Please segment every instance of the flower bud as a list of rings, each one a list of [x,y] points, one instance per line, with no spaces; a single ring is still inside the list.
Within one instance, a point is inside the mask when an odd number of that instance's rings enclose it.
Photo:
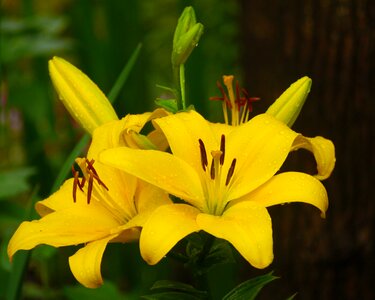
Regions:
[[[91,81],[86,75],[73,65],[63,59],[58,57],[55,57],[49,61],[49,70],[51,79],[60,99],[73,118],[87,131],[91,134],[94,130],[96,128],[112,120],[119,120],[110,102],[96,84]]]
[[[294,123],[298,116],[304,104],[311,87],[312,81],[309,77],[306,76],[301,78],[295,82],[270,106],[266,112],[291,127]]]
[[[203,26],[201,23],[197,23],[194,10],[192,7],[186,7],[180,17],[178,21],[174,35],[173,42],[172,61],[172,65],[175,67],[184,64],[191,53],[198,43],[200,38],[203,33]]]

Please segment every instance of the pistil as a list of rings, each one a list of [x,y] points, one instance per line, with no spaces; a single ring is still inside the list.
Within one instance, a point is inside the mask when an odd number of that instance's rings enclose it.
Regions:
[[[216,215],[220,215],[226,204],[226,191],[234,174],[236,163],[236,158],[233,159],[229,168],[226,175],[225,186],[223,181],[222,183],[222,170],[225,161],[226,143],[225,135],[223,133],[220,140],[220,150],[212,150],[211,153],[212,158],[209,168],[208,163],[206,148],[204,142],[199,138],[199,146],[201,158],[201,163],[203,171],[206,173],[207,179],[204,180],[203,183],[206,194],[206,202],[208,211]]]

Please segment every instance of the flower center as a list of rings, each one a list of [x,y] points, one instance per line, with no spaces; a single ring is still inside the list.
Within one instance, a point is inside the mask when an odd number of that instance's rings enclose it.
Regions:
[[[252,110],[252,103],[261,99],[257,97],[249,97],[248,92],[244,88],[240,88],[238,81],[236,81],[235,92],[233,86],[233,82],[234,76],[231,75],[227,76],[224,75],[223,78],[224,85],[226,86],[228,92],[228,96],[223,87],[218,80],[217,85],[222,95],[221,97],[211,97],[210,100],[218,100],[222,101],[224,119],[226,124],[229,124],[229,120],[228,109],[230,110],[230,121],[231,125],[236,126],[245,123],[249,120],[249,115]]]
[[[96,160],[92,159],[89,161],[86,157],[85,162],[85,167],[88,178],[87,200],[87,204],[90,204],[91,197],[92,193],[93,185],[94,180],[96,180],[98,184],[102,186],[108,191],[108,188],[101,179],[100,179],[98,174],[93,165],[95,161]],[[87,177],[83,176],[80,182],[79,177],[79,172],[75,170],[74,165],[72,165],[72,173],[74,178],[73,187],[73,201],[76,202],[76,200],[77,186],[83,193],[83,188],[86,182],[86,178]]]
[[[204,142],[199,138],[199,147],[201,156],[201,160],[202,170],[207,174],[204,187],[206,194],[207,207],[209,212],[215,215],[221,215],[226,205],[226,191],[227,191],[234,173],[235,168],[237,159],[235,158],[233,159],[227,172],[226,173],[226,177],[223,177],[223,167],[225,160],[225,135],[221,135],[220,150],[214,150],[210,152],[212,157],[210,167],[208,167],[208,161],[206,149]]]

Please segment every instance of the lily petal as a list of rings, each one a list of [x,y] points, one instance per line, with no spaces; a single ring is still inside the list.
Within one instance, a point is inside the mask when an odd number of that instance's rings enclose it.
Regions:
[[[202,208],[204,204],[204,198],[201,184],[198,175],[193,168],[184,161],[173,155],[159,151],[151,150],[142,150],[132,149],[125,147],[118,147],[120,148],[110,149],[102,152],[99,159],[104,163],[124,171],[158,187],[170,193],[187,201],[197,207]]]
[[[39,201],[35,204],[35,208],[38,213],[42,217],[55,211],[57,211],[76,207],[77,205],[81,205],[87,201],[84,194],[77,190],[77,203],[74,203],[72,193],[73,189],[73,185],[74,179],[68,179],[62,185],[59,190],[54,193],[45,200]]]
[[[199,173],[203,172],[201,162],[201,158],[199,148],[199,138],[204,142],[206,149],[208,155],[213,150],[219,150],[220,135],[216,140],[209,123],[202,116],[193,110],[188,112],[182,112],[162,118],[153,120],[153,123],[161,128],[170,146],[173,155],[187,162]]]
[[[109,236],[107,238],[91,242],[82,248],[78,250],[75,254],[69,257],[69,262],[70,268],[75,278],[84,286],[88,288],[96,288],[103,284],[101,273],[101,263],[104,251],[108,243],[114,236]]]
[[[250,264],[259,269],[267,267],[273,261],[273,247],[271,219],[266,209],[254,202],[247,201],[241,202],[228,208],[221,217],[202,213],[197,216],[197,223],[201,229],[219,238],[229,241]]]
[[[169,197],[168,193],[161,189],[155,186],[140,180],[139,181],[137,190],[135,196],[135,205],[138,213],[124,226],[124,228],[137,227],[142,227],[146,222],[149,218],[152,213],[159,207],[163,205],[172,204],[172,202]]]
[[[327,179],[331,174],[334,168],[336,159],[335,158],[335,150],[334,145],[331,141],[320,136],[310,138],[299,135],[295,140],[292,147],[291,151],[297,150],[301,148],[305,149],[312,152],[314,156],[317,163],[318,174],[314,176],[320,180]]]
[[[254,201],[263,206],[268,207],[273,205],[294,202],[302,202],[310,204],[318,208],[321,212],[323,218],[328,208],[328,198],[327,193],[322,183],[317,179],[307,174],[298,172],[284,172],[273,177],[268,181],[257,189],[244,197],[231,203],[235,204],[235,202],[248,201]]]
[[[49,70],[52,81],[63,103],[74,119],[86,130],[91,134],[94,130],[94,129],[107,122],[118,119],[118,118],[112,106],[106,97],[98,87],[83,73],[80,70],[63,59],[58,57],[55,57],[49,61]]]
[[[294,140],[298,134],[292,130],[280,121],[267,114],[263,114],[255,117],[248,122],[240,126],[227,137],[227,146],[226,157],[230,158],[226,164],[230,164],[232,158],[237,158],[237,162],[236,169],[233,176],[231,189],[228,198],[231,200],[238,198],[247,194],[271,178],[279,169],[285,160],[289,152]]]
[[[175,245],[179,241],[189,234],[199,230],[199,228],[195,220],[197,215],[199,214],[199,210],[189,205],[183,204],[172,204],[159,207],[151,216],[144,226],[140,238],[140,249],[142,257],[148,264],[153,265],[159,262]]]
[[[137,210],[139,213],[150,212],[154,211],[158,206],[169,204],[173,204],[169,197],[168,193],[161,189],[153,185],[147,183],[143,181],[139,180],[137,189],[135,197],[136,201]]]
[[[89,205],[77,199],[77,203],[69,208],[51,213],[38,220],[23,222],[18,228],[12,237],[8,245],[8,256],[11,258],[17,250],[29,250],[40,244],[46,244],[56,247],[80,244],[103,238],[109,234],[112,229],[120,225],[107,210],[99,205]]]

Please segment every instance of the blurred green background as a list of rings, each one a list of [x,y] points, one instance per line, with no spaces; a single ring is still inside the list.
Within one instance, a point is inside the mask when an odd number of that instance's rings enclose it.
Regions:
[[[155,84],[172,85],[170,57],[174,27],[185,5],[193,5],[199,22],[204,24],[205,32],[186,66],[187,100],[210,120],[220,120],[220,105],[207,99],[218,94],[216,82],[224,74],[235,74],[251,96],[259,96],[263,100],[255,105],[255,113],[261,113],[293,82],[303,75],[312,77],[313,85],[310,97],[293,129],[310,136],[321,135],[333,139],[337,149],[337,168],[325,185],[331,200],[326,221],[312,208],[300,205],[273,207],[270,211],[273,221],[275,245],[275,262],[265,270],[255,270],[237,256],[238,265],[229,264],[217,267],[208,276],[214,299],[218,299],[241,281],[273,270],[280,278],[262,292],[260,299],[283,299],[297,291],[301,299],[372,299],[375,276],[374,230],[375,208],[372,193],[374,161],[373,129],[375,109],[370,97],[374,81],[374,45],[373,41],[374,23],[369,21],[374,17],[374,5],[369,0],[321,1],[276,0],[272,1],[251,0],[223,1],[216,0],[194,1],[160,0],[155,1],[87,0],[1,0],[0,17],[0,93],[0,299],[5,297],[14,266],[10,264],[6,255],[7,242],[21,221],[32,218],[31,198],[42,199],[47,196],[61,166],[83,132],[72,120],[54,92],[48,75],[47,62],[54,54],[63,57],[81,69],[107,94],[133,51],[140,42],[143,46],[139,58],[115,105],[119,117],[129,113],[140,113],[155,107],[153,100],[164,93]],[[97,290],[84,289],[77,284],[70,272],[66,259],[75,251],[74,247],[56,249],[45,246],[37,247],[32,253],[24,279],[22,298],[31,299],[136,299],[147,293],[153,282],[159,279],[191,280],[190,275],[179,265],[167,260],[151,268],[141,260],[136,245],[115,245],[108,246],[103,259],[102,268],[105,285]],[[288,161],[286,168],[305,170],[314,168],[310,157],[303,153]]]

